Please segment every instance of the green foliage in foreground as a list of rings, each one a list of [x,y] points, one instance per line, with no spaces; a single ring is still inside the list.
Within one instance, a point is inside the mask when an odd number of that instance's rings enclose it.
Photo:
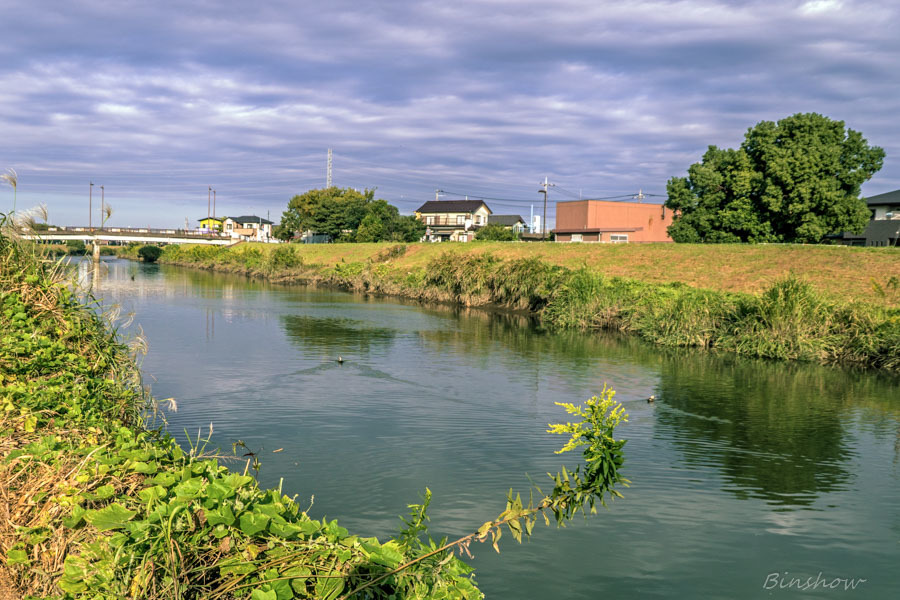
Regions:
[[[0,549],[14,584],[24,596],[47,598],[245,598],[259,600],[365,598],[376,599],[481,598],[468,566],[456,557],[453,550],[468,552],[472,541],[498,541],[505,526],[517,540],[531,533],[537,514],[548,513],[560,523],[618,494],[614,486],[629,483],[621,475],[624,441],[614,439],[614,429],[625,417],[609,389],[583,407],[564,406],[579,422],[552,426],[550,431],[570,436],[562,451],[583,447],[584,464],[558,473],[550,493],[526,504],[510,492],[505,511],[469,535],[452,542],[431,540],[426,531],[428,492],[422,505],[415,504],[398,537],[387,541],[353,536],[336,522],[314,520],[280,490],[262,490],[246,470],[233,472],[219,463],[229,457],[208,453],[202,438],[186,453],[161,429],[149,429],[142,415],[154,405],[142,392],[139,374],[127,349],[96,311],[79,303],[58,270],[42,259],[36,246],[13,241],[0,234],[0,493],[10,501],[0,527]],[[291,263],[287,254],[272,260]]]
[[[140,259],[148,263],[156,262],[162,254],[163,250],[159,246],[153,245],[144,245],[138,249],[137,253]]]
[[[881,168],[885,152],[879,147],[870,147],[859,132],[845,128],[843,121],[835,121],[816,113],[794,114],[777,122],[763,121],[748,130],[738,150],[710,146],[700,162],[690,166],[687,177],[675,177],[668,181],[666,206],[676,211],[675,220],[667,231],[675,241],[691,243],[780,242],[818,243],[828,234],[846,231],[857,233],[862,231],[869,219],[869,212],[864,201],[859,198],[861,185]]]

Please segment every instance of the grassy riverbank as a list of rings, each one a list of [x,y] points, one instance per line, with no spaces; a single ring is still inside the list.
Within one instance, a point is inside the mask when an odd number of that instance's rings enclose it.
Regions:
[[[432,553],[433,545],[420,541],[421,517],[402,536],[386,542],[354,536],[335,522],[315,521],[279,490],[260,489],[241,458],[233,472],[220,463],[230,458],[205,454],[204,439],[193,440],[196,446],[186,453],[161,429],[147,428],[153,404],[145,394],[130,352],[106,320],[77,300],[60,269],[32,244],[14,241],[0,233],[0,490],[0,597],[71,598],[251,598],[257,600],[283,600],[289,598],[337,599],[414,559],[430,556],[366,589],[358,598],[481,598],[467,567],[448,550]]]
[[[841,363],[900,371],[900,294],[896,283],[898,250],[795,246],[569,245],[565,244],[433,244],[241,245],[234,247],[168,246],[160,262],[263,276],[275,281],[319,282],[371,292],[472,305],[494,305],[533,312],[548,326],[624,331],[661,345],[714,348],[754,357]]]
[[[627,417],[609,389],[582,406],[562,405],[575,423],[552,425],[549,431],[570,438],[560,452],[579,448],[585,461],[552,477],[552,493],[531,495],[527,504],[510,491],[504,512],[459,539],[436,541],[427,536],[429,490],[398,527],[398,536],[385,541],[352,535],[335,521],[315,520],[279,489],[261,489],[249,473],[257,459],[222,454],[207,447],[213,430],[190,441],[190,449],[183,449],[156,423],[162,413],[143,387],[132,353],[143,345],[139,338],[126,346],[117,334],[112,315],[101,315],[99,304],[72,291],[67,269],[38,246],[7,235],[0,218],[0,598],[92,598],[288,600],[295,597],[322,600],[482,599],[468,567],[454,553],[468,553],[473,542],[491,541],[495,550],[504,526],[517,541],[530,535],[539,513],[560,523],[620,496],[615,487],[629,482],[621,476],[624,440],[614,438],[615,427]],[[286,246],[266,256],[269,261],[289,260],[294,250]],[[347,480],[347,494],[367,493]]]

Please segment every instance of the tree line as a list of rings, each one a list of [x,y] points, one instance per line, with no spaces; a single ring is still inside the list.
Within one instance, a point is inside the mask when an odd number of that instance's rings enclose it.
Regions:
[[[315,189],[291,198],[279,224],[272,232],[280,239],[288,241],[296,235],[306,232],[327,236],[334,242],[379,242],[386,241],[409,242],[419,241],[425,233],[426,225],[413,216],[401,216],[398,208],[381,199],[374,199],[375,191],[367,189],[361,192],[351,188],[330,187],[321,189]]]

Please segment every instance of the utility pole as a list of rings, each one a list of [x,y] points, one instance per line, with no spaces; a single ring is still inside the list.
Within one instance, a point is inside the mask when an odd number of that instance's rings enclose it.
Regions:
[[[547,220],[546,216],[547,212],[547,205],[548,191],[549,187],[555,186],[555,184],[549,183],[547,176],[541,184],[543,187],[537,191],[544,195],[544,199],[543,218],[542,229],[542,241],[547,239],[546,238]]]
[[[208,220],[211,215],[211,210],[210,212],[211,204],[211,193],[212,189],[211,186],[208,186]]]
[[[100,185],[101,193],[101,232],[104,226],[104,222],[103,215],[104,217],[105,199],[105,192],[104,185]]]
[[[89,231],[92,230],[92,189],[94,185],[91,180],[89,190]]]
[[[332,149],[329,147],[327,154],[327,164],[326,187],[331,188],[333,184],[332,177],[333,155]]]
[[[214,188],[213,193],[213,210],[212,214],[213,218],[215,218],[216,210],[215,208],[216,204],[216,191]]]

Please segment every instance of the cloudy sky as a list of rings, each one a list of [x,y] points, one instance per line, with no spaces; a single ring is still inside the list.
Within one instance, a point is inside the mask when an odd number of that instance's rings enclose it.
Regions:
[[[207,214],[208,186],[217,189],[217,214],[270,214],[276,222],[291,195],[325,185],[327,148],[334,148],[333,182],[341,187],[372,188],[407,214],[442,188],[445,198],[485,196],[495,213],[539,213],[538,183],[549,176],[552,200],[644,193],[664,195],[668,178],[683,174],[710,144],[737,147],[748,126],[799,112],[818,112],[842,121],[888,152],[884,167],[862,190],[871,195],[900,188],[900,6],[895,0],[793,0],[775,1],[701,0],[642,2],[593,0],[383,1],[202,1],[0,0],[0,170],[13,166],[19,174],[18,208],[45,203],[55,224],[87,224],[89,182],[94,181],[94,224],[99,217],[99,184],[115,210],[112,225],[182,226]],[[12,189],[1,187],[0,212],[12,207]]]

